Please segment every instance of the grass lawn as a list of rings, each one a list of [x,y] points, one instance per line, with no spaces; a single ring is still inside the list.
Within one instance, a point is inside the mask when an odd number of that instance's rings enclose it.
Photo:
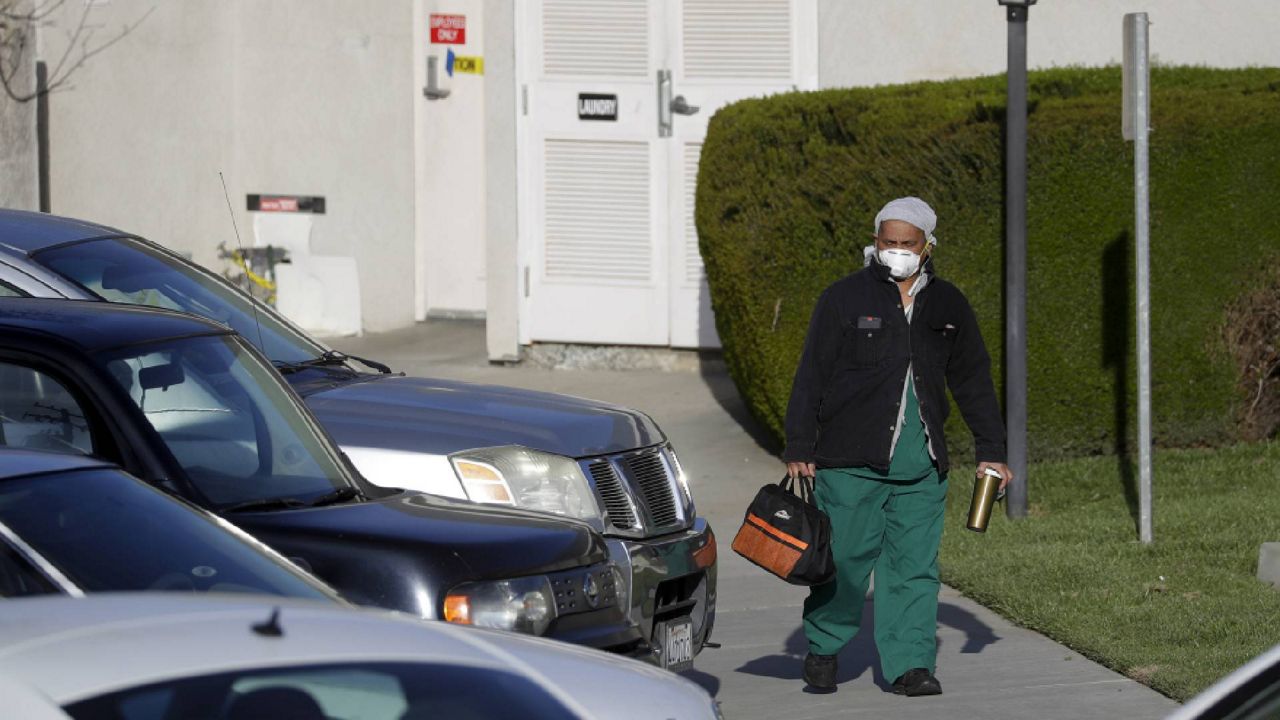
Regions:
[[[1120,461],[1114,457],[1097,457],[1034,465],[1030,472],[1030,517],[1017,523],[1006,519],[1000,505],[985,536],[964,529],[972,488],[967,474],[953,473],[940,562],[944,581],[1016,623],[1042,633],[1173,698],[1185,700],[1280,640],[1280,592],[1255,579],[1259,547],[1265,541],[1280,541],[1280,441],[1209,450],[1158,450],[1154,462],[1154,544],[1148,547],[1137,542],[1135,488],[1130,508]]]

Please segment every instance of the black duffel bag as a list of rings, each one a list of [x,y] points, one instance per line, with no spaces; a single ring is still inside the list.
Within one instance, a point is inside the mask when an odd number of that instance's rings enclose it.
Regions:
[[[792,479],[788,476],[778,483],[763,486],[748,508],[744,521],[732,544],[732,549],[750,561],[790,583],[798,585],[820,585],[830,580],[836,573],[831,551],[831,531],[829,517],[813,503],[814,492],[813,478],[801,478],[794,493]]]

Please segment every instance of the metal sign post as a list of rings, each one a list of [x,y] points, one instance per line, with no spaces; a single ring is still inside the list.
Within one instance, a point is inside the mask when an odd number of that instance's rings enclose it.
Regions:
[[[1134,141],[1135,213],[1137,321],[1139,485],[1139,531],[1141,543],[1153,543],[1152,449],[1150,345],[1149,163],[1148,158],[1150,91],[1148,36],[1149,21],[1147,13],[1133,13],[1124,15],[1123,90],[1122,132],[1124,139]]]
[[[1008,487],[1006,513],[1009,518],[1025,518],[1028,510],[1027,479],[1027,346],[1026,342],[1027,194],[1027,24],[1029,9],[1037,0],[998,0],[1000,5],[1006,6],[1008,31],[1006,136],[1006,317],[1005,336],[1008,463],[1014,479]]]

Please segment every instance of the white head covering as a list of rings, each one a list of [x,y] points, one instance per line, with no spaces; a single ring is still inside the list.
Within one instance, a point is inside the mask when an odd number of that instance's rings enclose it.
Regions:
[[[923,231],[928,245],[935,245],[937,241],[933,234],[937,221],[937,215],[930,206],[922,200],[916,197],[909,196],[890,201],[880,210],[875,219],[874,232],[878,234],[882,222],[886,220],[897,220],[907,222]]]
[[[936,245],[937,241],[933,234],[937,220],[936,214],[930,206],[922,200],[912,195],[890,201],[880,210],[875,219],[874,230],[877,235],[884,220],[897,220],[906,222],[918,228],[926,235],[926,249],[930,246]],[[908,296],[914,296],[929,282],[927,265],[920,273],[916,281],[908,292]],[[864,247],[864,264],[870,265],[875,255],[875,244]]]

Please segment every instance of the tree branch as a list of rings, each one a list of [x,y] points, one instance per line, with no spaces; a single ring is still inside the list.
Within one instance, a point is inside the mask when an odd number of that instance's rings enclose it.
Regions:
[[[154,5],[135,21],[123,25],[120,32],[101,44],[92,45],[94,30],[86,26],[92,6],[87,3],[80,15],[74,31],[69,34],[66,47],[49,74],[44,87],[38,87],[29,92],[17,88],[15,80],[22,69],[29,36],[37,24],[44,21],[65,4],[66,0],[44,0],[25,12],[14,11],[16,0],[0,1],[0,86],[8,97],[17,103],[24,103],[64,86],[75,72],[82,68],[88,60],[119,42],[139,27],[155,9]]]

